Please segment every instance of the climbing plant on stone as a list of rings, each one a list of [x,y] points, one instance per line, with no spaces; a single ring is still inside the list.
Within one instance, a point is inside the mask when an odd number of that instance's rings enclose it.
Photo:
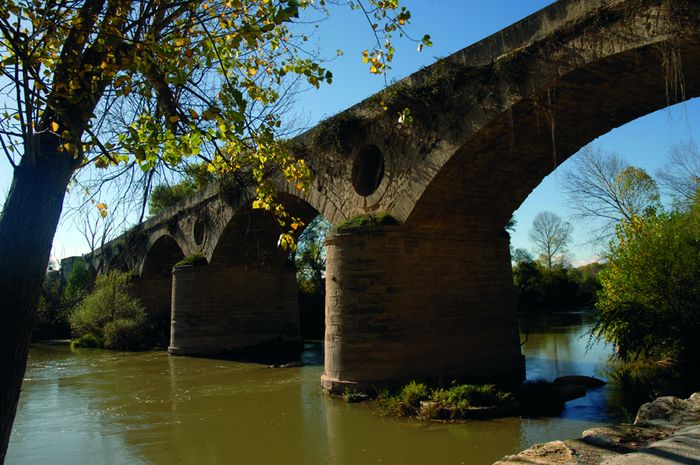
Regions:
[[[303,80],[313,87],[332,82],[332,73],[302,45],[307,38],[293,22],[307,10],[325,9],[325,0],[240,0],[197,2],[191,1],[69,0],[57,3],[34,0],[5,0],[0,3],[0,147],[15,173],[0,219],[0,293],[4,300],[0,318],[0,463],[5,455],[25,366],[29,337],[53,238],[68,185],[76,170],[91,165],[102,169],[133,162],[146,172],[159,164],[176,165],[186,156],[210,160],[213,171],[238,173],[257,191],[257,206],[278,212],[282,220],[290,220],[274,205],[272,178],[281,176],[301,190],[309,184],[309,171],[303,161],[296,159],[276,136],[281,123],[277,106],[291,82]],[[411,15],[395,1],[352,1],[371,17],[374,33],[387,60],[393,58],[390,33],[400,30]]]

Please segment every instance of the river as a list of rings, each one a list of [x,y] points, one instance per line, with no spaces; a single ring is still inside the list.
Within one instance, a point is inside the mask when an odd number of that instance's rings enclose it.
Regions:
[[[378,417],[372,403],[350,405],[322,393],[318,385],[322,370],[318,344],[308,344],[303,358],[309,364],[300,368],[273,369],[258,364],[169,356],[163,352],[121,353],[97,350],[70,351],[67,346],[38,344],[31,347],[27,371],[6,461],[7,465],[33,465],[43,463],[54,465],[188,464],[326,464],[335,465],[388,464],[489,464],[507,454],[514,453],[533,443],[578,436],[584,429],[620,420],[619,396],[612,385],[589,392],[586,397],[569,402],[562,414],[555,418],[524,419],[510,418],[454,424],[429,423]],[[593,375],[605,362],[611,347],[598,343],[587,349],[590,324],[586,313],[569,313],[521,320],[523,351],[526,356],[528,379],[553,377],[569,374]]]

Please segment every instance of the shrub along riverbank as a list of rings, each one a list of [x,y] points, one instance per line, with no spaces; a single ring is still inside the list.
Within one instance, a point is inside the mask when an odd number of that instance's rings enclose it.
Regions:
[[[606,383],[594,378],[578,376],[561,377],[551,382],[540,380],[525,383],[520,386],[508,388],[500,388],[492,384],[455,384],[447,388],[430,386],[424,383],[412,381],[395,390],[385,390],[377,396],[377,407],[381,416],[388,416],[414,418],[422,420],[439,420],[454,421],[511,416],[542,416],[557,415],[563,409],[565,401],[584,395],[587,389],[599,387]],[[352,401],[358,398],[346,393],[346,401]]]

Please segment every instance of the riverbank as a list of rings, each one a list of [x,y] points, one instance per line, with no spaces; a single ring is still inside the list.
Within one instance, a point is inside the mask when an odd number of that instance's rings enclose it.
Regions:
[[[493,465],[628,465],[647,464],[651,465],[700,464],[700,392],[696,392],[686,400],[673,397],[661,397],[640,407],[633,424],[626,424],[590,429],[583,432],[581,438],[537,444],[517,454],[505,457]]]

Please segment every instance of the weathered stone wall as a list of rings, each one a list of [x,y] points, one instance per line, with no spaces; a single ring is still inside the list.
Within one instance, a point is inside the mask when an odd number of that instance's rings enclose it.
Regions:
[[[508,245],[502,229],[514,211],[543,178],[584,145],[609,130],[662,107],[700,95],[700,4],[695,0],[561,0],[523,20],[420,71],[290,141],[291,150],[306,161],[315,176],[310,190],[301,192],[283,182],[278,185],[286,201],[305,218],[318,211],[334,224],[361,214],[386,211],[404,225],[400,228],[336,236],[329,241],[328,265],[326,386],[331,387],[347,382],[390,382],[416,377],[518,378],[522,373],[515,326]],[[260,267],[276,256],[268,246],[280,230],[274,221],[250,226],[246,214],[253,193],[250,188],[214,185],[145,222],[132,241],[118,240],[109,245],[110,256],[121,258],[121,265],[145,277],[148,253],[164,235],[172,238],[185,256],[201,253],[211,266],[175,272],[173,351],[219,351],[276,337],[292,337],[297,303],[292,271]],[[408,107],[415,118],[412,125],[397,124],[397,113]]]
[[[395,227],[380,227],[375,229],[335,233],[327,239],[325,367],[322,385],[333,392],[342,392],[346,387],[359,389],[414,379],[489,381],[521,381],[524,370],[519,344],[507,237],[463,232],[417,232]]]
[[[173,273],[172,304],[172,321],[169,353],[179,355],[199,355],[212,354],[264,344],[297,342],[301,340],[300,334],[296,279],[294,267],[284,266],[270,267],[210,265],[176,267]]]

